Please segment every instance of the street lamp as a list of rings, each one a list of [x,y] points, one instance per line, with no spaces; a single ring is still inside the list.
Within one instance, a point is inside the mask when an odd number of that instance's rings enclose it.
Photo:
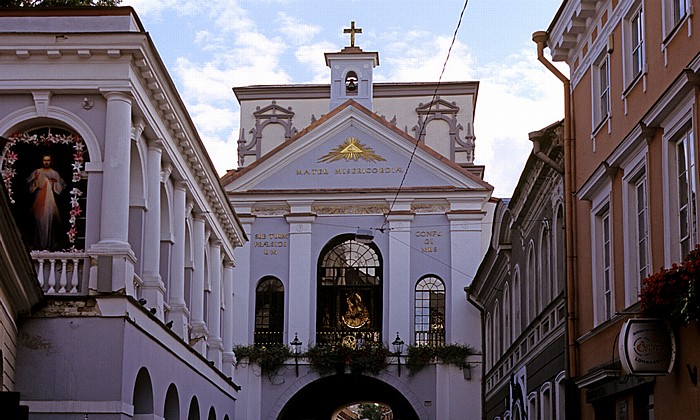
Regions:
[[[396,339],[392,342],[392,344],[394,348],[394,352],[397,358],[398,366],[398,375],[400,378],[401,374],[401,363],[400,358],[403,351],[404,341],[400,339],[399,332],[397,331]]]
[[[296,375],[298,378],[299,374],[298,363],[298,359],[300,354],[302,343],[298,338],[298,336],[296,332],[295,335],[294,340],[290,343],[292,347],[293,352],[295,361],[295,369]]]

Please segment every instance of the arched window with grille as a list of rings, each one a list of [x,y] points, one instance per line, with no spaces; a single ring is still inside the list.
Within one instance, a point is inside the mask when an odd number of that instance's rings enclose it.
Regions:
[[[414,317],[415,337],[415,345],[441,346],[445,344],[445,287],[443,282],[440,278],[433,276],[426,276],[419,280],[415,289],[415,313]]]
[[[272,277],[264,277],[258,284],[256,289],[255,308],[255,319],[254,342],[257,345],[261,345],[277,343],[283,343],[284,320],[284,287],[282,283],[279,279]]]
[[[330,241],[320,254],[318,267],[317,320],[316,344],[334,344],[342,342],[347,345],[358,345],[364,342],[381,342],[382,314],[382,262],[381,255],[375,244],[358,242],[353,235],[342,235]]]

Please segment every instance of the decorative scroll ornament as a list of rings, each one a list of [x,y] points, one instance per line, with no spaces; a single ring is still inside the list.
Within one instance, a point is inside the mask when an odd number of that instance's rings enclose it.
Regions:
[[[375,153],[373,149],[360,142],[357,138],[349,137],[340,145],[330,150],[330,152],[318,159],[318,163],[323,162],[328,163],[337,161],[343,159],[347,162],[351,160],[356,161],[359,159],[369,162],[385,161],[385,159]]]

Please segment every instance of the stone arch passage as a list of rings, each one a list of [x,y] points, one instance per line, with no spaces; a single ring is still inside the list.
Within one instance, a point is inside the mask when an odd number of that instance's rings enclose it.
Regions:
[[[310,383],[298,391],[286,404],[276,419],[280,420],[321,419],[330,419],[333,413],[339,408],[358,402],[370,401],[385,404],[392,408],[394,420],[418,420],[419,416],[406,398],[394,387],[376,378],[361,375],[343,374],[324,377]]]

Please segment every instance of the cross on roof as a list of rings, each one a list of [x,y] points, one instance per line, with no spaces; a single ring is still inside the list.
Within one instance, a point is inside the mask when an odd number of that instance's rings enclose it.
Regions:
[[[351,42],[350,47],[354,47],[355,45],[355,34],[358,33],[362,33],[362,29],[360,28],[355,28],[355,21],[351,21],[351,23],[350,28],[346,28],[344,29],[344,33],[349,33],[350,35],[350,40]]]

